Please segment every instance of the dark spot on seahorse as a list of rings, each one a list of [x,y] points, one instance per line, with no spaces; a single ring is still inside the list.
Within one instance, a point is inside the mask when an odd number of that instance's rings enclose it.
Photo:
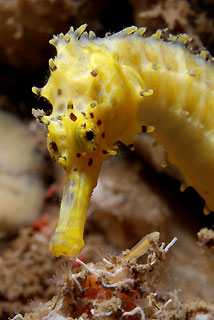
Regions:
[[[85,124],[84,122],[83,127],[86,128],[86,123]]]
[[[62,93],[62,89],[57,89],[57,94],[59,97]]]
[[[142,126],[142,132],[147,132],[147,126]]]
[[[129,144],[128,146],[131,150],[132,148],[133,150],[134,146],[133,144]]]
[[[105,132],[104,132],[101,134],[102,138],[105,138]]]
[[[49,145],[50,149],[54,152],[58,152],[58,148],[55,142],[53,140]]]
[[[108,154],[108,151],[106,150],[102,150],[103,155],[104,154]]]
[[[86,113],[85,112],[81,112],[84,117],[86,116]]]
[[[102,121],[100,120],[99,121],[98,119],[97,124],[99,127],[102,123]]]
[[[89,141],[93,141],[94,137],[95,136],[93,131],[92,130],[88,130],[87,132],[86,130],[85,136],[88,142]]]
[[[76,155],[78,158],[81,157],[81,153],[77,153]]]
[[[94,118],[94,115],[92,111],[90,114],[91,118]]]
[[[96,70],[92,70],[91,73],[92,76],[95,77],[99,74],[98,73]]]
[[[73,113],[70,114],[70,118],[72,121],[76,121],[77,120],[77,116]]]
[[[90,158],[89,157],[88,166],[91,166],[93,164],[93,160],[94,159]]]
[[[52,66],[51,64],[50,71],[52,71],[53,72],[57,70],[57,67],[54,63]]]
[[[69,109],[73,109],[73,103],[72,102],[68,102],[67,107]]]
[[[158,64],[157,63],[153,63],[152,66],[153,70],[156,70],[157,72],[158,68]]]
[[[64,37],[65,42],[68,43],[70,42],[70,37]]]
[[[57,111],[63,111],[64,109],[64,105],[65,104],[61,103],[59,104],[57,109],[59,110]]]
[[[90,104],[90,107],[93,108],[96,106],[96,103],[94,102]]]

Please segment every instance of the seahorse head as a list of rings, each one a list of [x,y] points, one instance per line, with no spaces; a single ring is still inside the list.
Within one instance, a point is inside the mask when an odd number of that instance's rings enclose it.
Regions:
[[[116,154],[114,143],[119,140],[126,144],[132,144],[134,134],[141,132],[141,127],[136,118],[136,99],[140,101],[142,97],[139,93],[143,86],[133,74],[131,69],[119,61],[117,54],[113,54],[103,39],[94,38],[94,34],[84,34],[85,24],[74,32],[73,28],[65,35],[56,36],[49,42],[56,47],[57,53],[55,59],[49,59],[50,76],[46,85],[41,89],[34,87],[33,91],[49,100],[54,108],[50,116],[44,115],[40,118],[47,126],[49,131],[47,141],[51,156],[65,168],[66,176],[63,197],[61,205],[59,223],[51,242],[51,251],[57,256],[62,254],[72,257],[76,256],[84,245],[83,238],[83,232],[86,214],[92,191],[96,184],[102,162],[110,156]]]

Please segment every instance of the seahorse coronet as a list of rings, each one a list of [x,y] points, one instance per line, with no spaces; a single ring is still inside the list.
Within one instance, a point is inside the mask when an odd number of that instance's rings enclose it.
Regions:
[[[191,39],[185,34],[174,36],[169,35],[167,41],[163,40],[166,30],[158,30],[152,37],[144,37],[145,28],[130,27],[114,34],[99,38],[91,31],[87,33],[85,24],[76,29],[72,28],[64,35],[54,36],[50,43],[56,47],[56,57],[49,60],[50,76],[43,89],[33,87],[33,92],[49,100],[53,107],[51,115],[45,115],[41,112],[33,113],[48,126],[48,148],[52,157],[65,167],[66,176],[58,226],[51,242],[51,251],[57,255],[63,254],[73,257],[78,254],[83,245],[83,234],[87,211],[92,191],[96,185],[102,163],[111,155],[116,155],[115,142],[120,141],[132,148],[134,136],[144,131],[150,132],[168,151],[169,160],[177,166],[184,177],[186,185],[192,185],[205,200],[208,208],[214,210],[214,148],[214,68],[211,62],[207,61],[208,53],[201,51],[201,55],[190,53],[186,47]]]

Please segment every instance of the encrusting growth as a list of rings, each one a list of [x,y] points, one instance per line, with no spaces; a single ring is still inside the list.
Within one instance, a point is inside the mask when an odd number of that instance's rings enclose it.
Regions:
[[[52,115],[48,116],[41,114],[40,120],[48,126],[48,148],[52,157],[65,167],[66,175],[63,196],[60,212],[59,222],[50,244],[51,251],[57,256],[64,255],[71,257],[77,256],[84,245],[83,234],[86,215],[92,191],[96,185],[101,165],[111,155],[117,155],[115,142],[120,141],[128,146],[132,146],[134,137],[142,132],[142,125],[145,131],[150,132],[167,150],[172,163],[176,164],[185,178],[185,185],[192,185],[205,200],[208,208],[214,211],[214,181],[213,177],[214,169],[214,137],[213,133],[214,123],[214,70],[211,61],[206,61],[207,53],[203,50],[200,55],[194,55],[184,48],[189,39],[186,35],[169,36],[170,41],[161,40],[162,31],[158,30],[152,37],[142,37],[146,29],[133,26],[113,35],[98,39],[93,32],[85,32],[86,25],[82,25],[76,31],[72,28],[64,35],[54,36],[50,43],[56,47],[57,53],[55,59],[49,59],[50,71],[50,77],[46,85],[41,89],[33,87],[33,92],[49,100],[53,107]]]
[[[61,270],[55,279],[57,287],[56,294],[51,300],[44,304],[40,303],[33,313],[27,314],[24,317],[16,318],[21,320],[54,319],[77,319],[75,320],[116,319],[132,320],[143,319],[175,319],[174,315],[178,316],[181,313],[176,304],[175,294],[163,294],[157,290],[159,281],[158,272],[159,266],[165,259],[170,247],[177,241],[175,237],[166,247],[164,243],[159,243],[159,235],[157,231],[148,235],[144,238],[132,249],[122,253],[118,256],[107,256],[97,263],[85,263],[79,259],[74,260],[80,267],[71,267],[70,263]],[[144,255],[144,263],[137,260]],[[185,318],[179,316],[177,319]]]

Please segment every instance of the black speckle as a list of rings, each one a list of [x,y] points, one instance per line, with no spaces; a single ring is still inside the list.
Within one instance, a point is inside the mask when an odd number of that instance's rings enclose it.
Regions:
[[[94,118],[94,115],[92,111],[90,114],[91,118]]]
[[[99,121],[98,119],[97,124],[99,127],[102,123],[102,121],[100,120]]]
[[[94,102],[90,104],[91,109],[92,108],[95,108],[96,107],[96,103]]]
[[[62,93],[62,89],[57,89],[57,94],[59,97]]]
[[[93,164],[93,160],[94,159],[90,158],[89,157],[88,166],[91,166]]]
[[[104,131],[101,135],[102,138],[105,138],[105,133]]]
[[[102,150],[103,155],[104,154],[108,154],[108,151],[106,150]]]
[[[99,74],[98,73],[96,70],[92,70],[91,73],[92,76],[95,77]]]
[[[73,109],[73,103],[72,102],[68,102],[67,107],[69,109]]]
[[[78,158],[81,157],[81,153],[77,153],[76,155]]]
[[[57,66],[54,64],[50,67],[50,71],[54,72],[55,71],[57,70]]]
[[[58,148],[55,142],[52,141],[49,145],[50,149],[54,152],[58,152]]]
[[[84,117],[86,116],[86,113],[85,112],[81,112]]]
[[[142,126],[142,132],[147,132],[147,127],[146,126]]]

